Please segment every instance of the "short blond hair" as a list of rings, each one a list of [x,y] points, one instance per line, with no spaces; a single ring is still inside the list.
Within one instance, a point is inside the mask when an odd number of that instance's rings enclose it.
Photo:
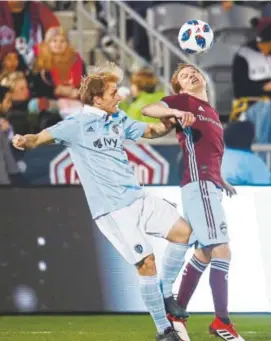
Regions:
[[[179,63],[172,76],[171,81],[172,88],[174,92],[175,93],[179,93],[181,89],[180,82],[179,84],[178,76],[181,70],[182,70],[188,67],[192,67],[193,68],[199,72],[200,72],[198,68],[191,64]]]
[[[94,97],[97,96],[102,97],[107,87],[108,83],[113,82],[118,83],[122,81],[123,77],[123,72],[115,63],[111,62],[107,62],[103,65],[91,66],[88,69],[88,75],[82,78],[79,91],[80,98],[83,104],[93,105],[94,101]]]

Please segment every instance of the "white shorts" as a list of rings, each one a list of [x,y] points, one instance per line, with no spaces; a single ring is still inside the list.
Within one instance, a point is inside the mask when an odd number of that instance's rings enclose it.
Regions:
[[[153,253],[152,247],[146,235],[150,235],[158,237],[166,238],[171,228],[180,218],[175,205],[163,199],[151,195],[147,195],[137,200],[130,205],[118,210],[112,212],[98,218],[95,221],[100,230],[113,245],[117,250],[129,263],[134,264],[138,263],[147,256]]]

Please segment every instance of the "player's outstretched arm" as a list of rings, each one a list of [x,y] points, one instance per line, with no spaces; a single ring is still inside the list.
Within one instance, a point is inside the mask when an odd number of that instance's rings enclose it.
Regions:
[[[41,145],[53,143],[54,141],[53,137],[50,134],[47,130],[44,130],[37,134],[18,135],[15,135],[12,140],[12,143],[14,147],[20,150],[29,149],[33,149]]]
[[[192,125],[195,121],[195,116],[190,112],[183,111],[166,107],[163,103],[155,103],[157,104],[152,104],[144,107],[142,110],[143,115],[155,118],[160,118],[158,119],[167,118],[175,118],[179,120],[183,129]]]
[[[181,118],[177,116],[180,115],[181,111],[174,109],[169,108],[167,107],[162,103],[156,103],[148,105],[144,107],[143,106],[142,113],[145,117],[146,116],[154,118],[167,118],[174,117]]]

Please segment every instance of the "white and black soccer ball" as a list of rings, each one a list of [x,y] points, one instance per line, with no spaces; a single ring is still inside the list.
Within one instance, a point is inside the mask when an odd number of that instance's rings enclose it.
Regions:
[[[185,53],[197,55],[205,52],[209,50],[213,43],[214,38],[214,34],[212,29],[210,25],[204,21],[198,20],[190,20],[183,25],[180,29],[178,37],[178,41],[181,48]]]

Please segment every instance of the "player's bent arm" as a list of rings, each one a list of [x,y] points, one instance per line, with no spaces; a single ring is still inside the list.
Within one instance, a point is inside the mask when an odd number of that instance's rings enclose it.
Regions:
[[[45,129],[46,130],[44,130],[37,134],[28,134],[23,136],[19,135],[15,135],[13,139],[12,140],[14,147],[20,149],[33,149],[38,147],[39,146],[52,143],[54,142],[54,140],[50,133]]]
[[[164,118],[175,117],[176,115],[176,109],[172,109],[167,107],[162,103],[154,103],[156,104],[151,104],[144,107],[143,106],[142,113],[145,117],[146,116],[154,118]]]
[[[172,131],[175,126],[175,120],[164,119],[162,122],[158,123],[152,123],[148,124],[147,128],[143,136],[144,138],[151,139],[162,137],[166,135],[170,132]]]
[[[142,111],[143,115],[149,116],[150,117],[163,119],[168,119],[173,120],[171,119],[177,118],[179,121],[183,129],[190,126],[194,123],[196,119],[194,114],[193,113],[169,108],[161,102],[160,103],[154,104],[149,105],[143,108]]]

